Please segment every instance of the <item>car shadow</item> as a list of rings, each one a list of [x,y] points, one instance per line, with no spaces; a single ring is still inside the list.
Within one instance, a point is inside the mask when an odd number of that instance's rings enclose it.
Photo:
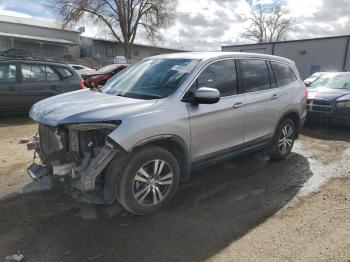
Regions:
[[[16,114],[0,115],[0,127],[15,126],[21,126],[36,123],[32,120],[31,120],[28,114],[29,113],[19,113],[21,114]]]
[[[210,258],[284,208],[295,196],[312,175],[307,158],[293,152],[285,161],[270,161],[260,154],[253,154],[231,160],[193,173],[191,182],[181,187],[175,198],[167,208],[147,216],[134,216],[126,212],[117,205],[109,206],[97,206],[78,202],[60,192],[54,191],[31,193],[0,201],[0,258],[20,250],[25,255],[26,261],[84,261],[88,260],[105,261],[200,261]]]

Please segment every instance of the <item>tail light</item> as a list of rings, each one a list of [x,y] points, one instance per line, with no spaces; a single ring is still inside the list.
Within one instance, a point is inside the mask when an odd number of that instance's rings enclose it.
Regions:
[[[306,100],[308,97],[308,90],[306,87],[304,90],[304,96]]]
[[[85,89],[86,87],[84,84],[84,80],[81,80],[80,83],[80,89]]]

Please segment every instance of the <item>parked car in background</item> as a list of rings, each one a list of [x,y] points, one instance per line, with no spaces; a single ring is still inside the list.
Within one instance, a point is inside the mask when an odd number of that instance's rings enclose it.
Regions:
[[[81,76],[84,75],[92,74],[96,72],[96,70],[82,65],[72,64],[69,65]]]
[[[82,76],[84,80],[84,84],[86,87],[93,88],[104,85],[108,79],[109,79],[119,72],[126,68],[129,65],[125,64],[112,64],[104,67],[103,67],[95,72],[87,75],[82,75]]]
[[[73,68],[64,64],[46,61],[42,61],[30,59],[8,58],[2,58],[0,61],[0,112],[1,114],[25,112],[29,110],[32,105],[37,102],[48,97],[67,92],[78,90],[83,87],[83,83],[81,77],[77,74]]]
[[[309,86],[314,82],[319,79],[322,75],[326,74],[326,72],[317,72],[313,74],[304,80],[305,85],[308,86]]]
[[[28,148],[40,148],[40,155],[43,165],[32,164],[27,171],[32,178],[38,180],[46,175],[65,176],[69,192],[83,200],[109,203],[118,200],[124,208],[135,214],[142,215],[155,211],[167,205],[174,196],[181,181],[186,181],[190,179],[191,170],[204,167],[235,156],[258,150],[266,150],[272,159],[281,160],[288,156],[306,118],[306,90],[294,63],[286,58],[250,53],[208,52],[198,53],[188,52],[151,57],[131,66],[111,79],[98,93],[88,89],[47,99],[34,105],[30,112],[30,117],[39,123],[39,136]]]
[[[318,80],[311,84],[308,88],[308,97],[307,104],[308,118],[312,119],[329,121],[337,123],[350,125],[350,72],[342,72],[338,73],[327,73],[322,75]]]

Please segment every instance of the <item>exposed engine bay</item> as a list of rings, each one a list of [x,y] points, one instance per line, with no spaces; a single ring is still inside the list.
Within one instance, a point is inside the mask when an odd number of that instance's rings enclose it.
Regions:
[[[41,176],[52,175],[62,177],[69,183],[71,192],[75,191],[80,193],[80,195],[98,191],[98,182],[100,180],[103,188],[103,172],[109,163],[120,150],[108,139],[108,135],[119,125],[117,121],[112,123],[93,123],[71,124],[55,127],[39,124],[39,130],[33,141],[28,144],[28,149],[35,149],[35,155],[39,154],[42,165],[34,164],[28,168],[28,172],[33,179],[40,180]]]

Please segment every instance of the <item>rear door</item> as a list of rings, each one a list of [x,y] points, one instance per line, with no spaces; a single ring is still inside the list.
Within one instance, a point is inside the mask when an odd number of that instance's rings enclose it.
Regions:
[[[21,72],[20,91],[21,98],[26,108],[30,108],[33,104],[48,97],[58,94],[57,85],[60,81],[60,79],[57,73],[53,72],[51,68],[46,66],[45,64],[27,63],[21,63],[20,68]],[[50,72],[52,71],[52,75]]]
[[[191,131],[191,150],[192,158],[194,162],[205,160],[212,157],[219,157],[228,153],[235,147],[244,143],[243,136],[245,119],[244,94],[239,95],[237,89],[237,80],[236,67],[234,59],[226,59],[213,62],[206,67],[199,75],[191,87],[190,91],[196,88],[203,87],[209,87],[218,89],[221,95],[219,102],[212,104],[198,104],[200,105],[190,104],[187,105],[190,117]]]
[[[303,91],[302,91],[299,81],[297,81],[297,77],[295,73],[291,67],[286,63],[275,61],[270,61],[271,65],[273,69],[277,82],[278,88],[276,89],[278,93],[278,97],[277,102],[281,112],[282,113],[286,112],[292,109],[300,108],[300,104],[301,100],[300,95]]]
[[[0,109],[1,113],[6,113],[10,111],[19,111],[23,110],[20,97],[19,96],[19,91],[17,63],[12,62],[0,63]]]
[[[244,139],[246,143],[254,142],[255,143],[263,142],[269,139],[273,136],[277,122],[281,114],[281,109],[279,103],[278,104],[279,91],[276,87],[276,82],[272,73],[270,74],[271,69],[268,61],[260,59],[240,59],[238,61],[240,76],[240,80],[245,94],[247,115],[244,134]]]
[[[51,83],[55,85],[55,90],[59,93],[64,93],[79,90],[80,86],[80,81],[82,80],[80,76],[74,69],[67,66],[61,65],[63,66],[56,65],[52,65],[54,66],[50,66],[59,76],[60,77],[60,81],[56,81],[55,83]]]

